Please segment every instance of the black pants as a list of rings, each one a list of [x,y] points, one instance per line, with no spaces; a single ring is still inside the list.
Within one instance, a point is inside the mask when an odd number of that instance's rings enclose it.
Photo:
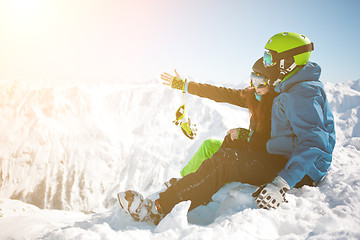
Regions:
[[[209,159],[205,160],[196,172],[186,175],[175,184],[167,189],[165,192],[160,193],[159,203],[164,213],[168,214],[177,203],[184,201],[191,200],[190,211],[200,205],[208,203],[213,195],[225,184],[231,182],[240,182],[258,186],[271,182],[277,175],[280,170],[284,168],[287,160],[284,156],[271,154],[262,151],[258,152],[246,150],[239,150],[228,148],[221,148]]]

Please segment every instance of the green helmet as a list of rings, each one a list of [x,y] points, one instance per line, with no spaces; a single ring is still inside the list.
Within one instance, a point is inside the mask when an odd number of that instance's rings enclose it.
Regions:
[[[311,52],[314,48],[313,43],[305,36],[301,34],[290,32],[283,32],[275,35],[270,38],[264,48],[268,50],[273,55],[271,59],[266,59],[266,56],[264,54],[264,62],[265,66],[271,64],[270,61],[273,63],[278,61],[282,59],[285,59],[289,57],[293,57],[296,65],[305,65],[308,61],[310,57]],[[268,63],[265,62],[268,61]]]

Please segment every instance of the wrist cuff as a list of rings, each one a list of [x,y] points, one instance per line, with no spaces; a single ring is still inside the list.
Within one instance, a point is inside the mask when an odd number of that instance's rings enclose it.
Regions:
[[[285,179],[284,179],[280,176],[278,175],[273,181],[272,183],[281,188],[285,188],[289,190],[290,188],[289,184],[287,183]]]
[[[189,80],[188,82],[186,78],[185,81],[184,90],[183,90],[186,94],[188,91]]]

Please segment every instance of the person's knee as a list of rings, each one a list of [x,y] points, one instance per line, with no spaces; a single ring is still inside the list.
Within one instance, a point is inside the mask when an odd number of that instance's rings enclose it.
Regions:
[[[207,139],[202,143],[201,147],[206,155],[210,157],[213,154],[219,149],[222,143],[222,141],[220,140],[209,138],[211,139]]]
[[[201,146],[204,148],[208,148],[209,146],[213,145],[214,141],[214,139],[210,138],[208,139],[207,139],[204,141],[203,142]]]
[[[236,152],[232,149],[219,149],[211,158],[207,160],[208,162],[208,164],[219,165],[217,164],[226,165],[233,165],[233,161],[237,161],[237,157]]]
[[[221,158],[229,160],[233,160],[237,158],[237,155],[236,150],[229,148],[225,148],[227,149],[221,149],[218,151],[218,155],[222,156],[221,157]]]

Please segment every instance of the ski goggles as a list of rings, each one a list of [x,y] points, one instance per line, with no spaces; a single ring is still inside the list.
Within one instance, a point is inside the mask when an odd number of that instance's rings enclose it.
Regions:
[[[310,52],[314,50],[314,45],[311,41],[311,43],[304,45],[279,53],[275,52],[277,51],[268,50],[266,49],[264,53],[263,60],[264,66],[267,67],[275,65],[277,61],[298,55],[306,52]]]
[[[263,58],[263,63],[265,67],[267,67],[275,65],[276,62],[274,60],[273,55],[269,50],[265,50]]]
[[[250,79],[250,85],[255,88],[262,88],[266,87],[266,86],[268,82],[268,81],[267,77],[264,76],[260,74],[254,73],[256,72],[251,72]]]

